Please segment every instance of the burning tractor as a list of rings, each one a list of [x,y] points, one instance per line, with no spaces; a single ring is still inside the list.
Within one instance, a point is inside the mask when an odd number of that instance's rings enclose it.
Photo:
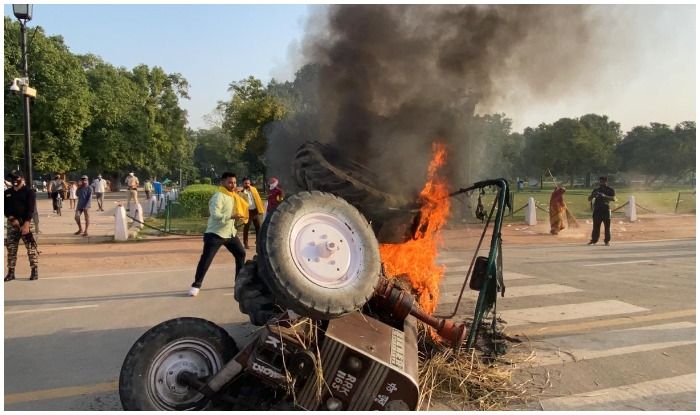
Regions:
[[[344,158],[328,146],[313,142],[301,146],[295,158],[295,174],[298,184],[307,189],[286,199],[266,218],[258,235],[257,254],[236,277],[234,294],[241,311],[249,316],[251,323],[261,327],[247,344],[240,347],[223,328],[203,319],[185,317],[169,320],[150,329],[134,344],[124,360],[119,379],[119,395],[125,410],[186,410],[207,409],[256,410],[304,409],[311,410],[418,410],[420,395],[418,373],[418,324],[425,324],[435,337],[454,347],[473,347],[484,315],[495,307],[497,292],[503,290],[500,230],[508,193],[508,183],[503,179],[480,182],[451,194],[429,182],[432,198],[422,195],[417,203],[396,198],[369,185],[375,176],[361,165]],[[410,266],[412,250],[434,249],[432,235],[444,222],[447,212],[437,218],[432,215],[436,193],[440,199],[487,188],[497,189],[481,240],[492,222],[491,244],[488,257],[473,257],[461,291],[468,285],[479,292],[474,318],[470,325],[433,314],[437,299],[416,275],[399,275],[403,267]],[[433,160],[428,176],[434,176],[440,160]],[[408,256],[408,264],[395,263],[390,258]]]

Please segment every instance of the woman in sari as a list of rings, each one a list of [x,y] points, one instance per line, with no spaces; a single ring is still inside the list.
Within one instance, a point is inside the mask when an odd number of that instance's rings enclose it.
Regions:
[[[550,234],[557,235],[562,230],[566,228],[564,221],[565,220],[567,207],[564,201],[564,194],[566,190],[561,185],[557,185],[551,196],[549,205],[550,225]]]

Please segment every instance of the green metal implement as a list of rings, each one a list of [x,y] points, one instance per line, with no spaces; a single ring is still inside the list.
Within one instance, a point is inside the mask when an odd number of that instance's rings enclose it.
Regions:
[[[503,281],[502,248],[501,229],[506,206],[512,210],[509,194],[509,184],[504,178],[476,182],[470,187],[453,192],[448,196],[453,196],[464,193],[468,193],[478,190],[482,196],[485,188],[498,187],[498,192],[484,226],[479,243],[476,249],[456,304],[452,314],[445,316],[437,316],[443,318],[451,318],[455,316],[460,305],[463,294],[473,270],[478,253],[492,219],[493,225],[491,240],[485,278],[481,286],[475,308],[473,320],[467,342],[467,348],[472,348],[476,340],[478,330],[484,317],[490,310],[494,310],[492,324],[495,332],[496,317],[495,310],[498,291],[504,296],[505,288]]]

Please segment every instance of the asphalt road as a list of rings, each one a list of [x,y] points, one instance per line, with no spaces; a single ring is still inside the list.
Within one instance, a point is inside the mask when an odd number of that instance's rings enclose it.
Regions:
[[[530,364],[518,363],[517,382],[530,382],[535,396],[525,409],[539,410],[695,410],[695,313],[696,295],[695,239],[678,240],[616,243],[609,247],[577,244],[553,246],[505,247],[504,263],[506,291],[504,298],[498,298],[498,314],[506,321],[505,332],[525,341],[512,350],[534,351],[534,359]],[[454,290],[462,276],[448,271],[442,286],[446,297],[455,296]],[[470,317],[477,292],[469,292],[459,313]],[[468,252],[452,252],[444,253],[441,260],[448,266]],[[442,310],[453,309],[448,298],[443,298]]]
[[[516,376],[545,386],[528,409],[695,409],[695,239],[622,243],[611,246],[562,245],[505,247],[506,297],[499,298],[498,309],[506,323],[506,333],[528,339],[537,357],[531,367],[521,367]],[[252,331],[232,297],[233,265],[213,265],[197,298],[185,296],[195,267],[152,269],[130,272],[101,269],[87,258],[76,258],[76,268],[90,270],[55,276],[46,268],[38,282],[19,280],[5,285],[5,410],[120,410],[116,384],[122,361],[132,344],[150,327],[168,319],[183,316],[194,316],[208,319],[226,328],[238,342],[245,342],[245,336]],[[448,267],[443,283],[442,310],[452,307],[465,270],[464,261],[472,256],[468,251],[442,251],[440,261]],[[468,292],[459,315],[470,317],[476,292]]]

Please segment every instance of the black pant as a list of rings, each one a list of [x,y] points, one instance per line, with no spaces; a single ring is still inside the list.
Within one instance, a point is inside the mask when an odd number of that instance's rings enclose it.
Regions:
[[[605,234],[604,238],[604,242],[608,243],[611,239],[611,235],[610,230],[611,219],[609,211],[608,212],[600,213],[598,214],[594,213],[593,218],[593,227],[591,237],[591,242],[597,243],[599,239],[600,233],[600,228],[601,222],[604,226],[604,230]]]
[[[235,271],[234,278],[242,267],[245,261],[246,253],[239,239],[236,237],[225,239],[213,233],[205,233],[203,237],[204,244],[202,253],[196,271],[195,280],[191,287],[200,288],[205,275],[211,263],[219,248],[223,245],[231,252],[235,259]]]
[[[259,213],[257,209],[250,209],[249,212],[249,218],[248,222],[244,224],[243,231],[243,240],[246,247],[248,246],[248,237],[251,223],[254,225],[256,237],[257,242],[257,237],[260,226],[260,218]]]

